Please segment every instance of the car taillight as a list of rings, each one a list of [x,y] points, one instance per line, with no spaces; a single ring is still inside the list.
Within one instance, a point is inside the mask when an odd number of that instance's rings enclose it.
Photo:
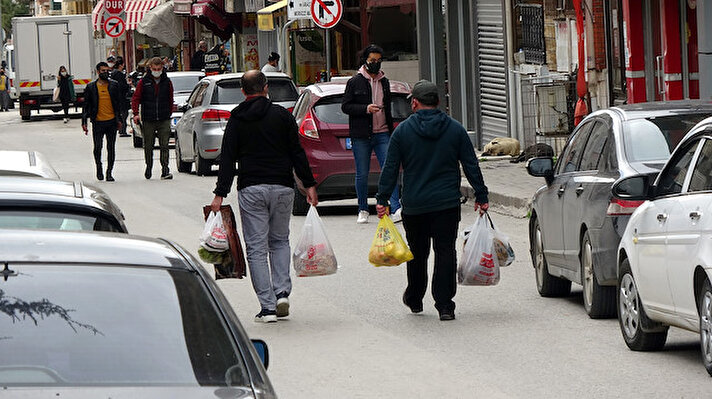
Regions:
[[[619,216],[630,215],[645,201],[639,200],[627,200],[619,199],[614,197],[611,200],[607,209],[607,216]]]
[[[313,139],[319,139],[320,137],[317,128],[310,110],[305,116],[299,128],[299,132],[302,136]]]
[[[288,107],[287,110],[291,113],[293,112],[294,108],[295,107]]]
[[[173,112],[177,112],[178,110],[178,106],[177,104],[173,104],[172,111]]]
[[[84,102],[84,98],[82,97],[77,97],[75,102],[78,103]]]
[[[201,117],[203,121],[217,121],[229,119],[231,115],[230,111],[214,109],[208,109],[203,112]]]
[[[28,105],[37,104],[37,100],[31,99],[26,99],[28,100],[24,100],[24,104]]]

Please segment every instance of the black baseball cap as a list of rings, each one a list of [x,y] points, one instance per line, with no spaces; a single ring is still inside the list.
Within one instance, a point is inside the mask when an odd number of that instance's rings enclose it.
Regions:
[[[410,95],[409,94],[408,99],[415,98],[420,101],[426,104],[433,104],[439,102],[439,96],[438,89],[437,85],[429,81],[425,80],[421,80],[414,85]]]

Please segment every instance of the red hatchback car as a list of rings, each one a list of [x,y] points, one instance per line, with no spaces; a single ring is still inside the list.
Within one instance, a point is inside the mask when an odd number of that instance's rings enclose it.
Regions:
[[[348,116],[341,111],[341,104],[348,79],[336,78],[331,82],[314,84],[304,88],[295,105],[293,113],[299,127],[300,142],[305,151],[311,168],[317,183],[317,191],[320,201],[356,198],[355,183],[355,163],[351,149],[351,142],[349,135]],[[395,81],[389,81],[392,95],[392,114],[395,125],[404,120],[411,114],[411,107],[407,97],[410,93],[410,86],[406,83]],[[372,153],[369,181],[369,196],[374,196],[377,191],[380,169],[376,156]],[[293,208],[293,215],[306,215],[309,206],[300,186],[295,191],[295,198]]]

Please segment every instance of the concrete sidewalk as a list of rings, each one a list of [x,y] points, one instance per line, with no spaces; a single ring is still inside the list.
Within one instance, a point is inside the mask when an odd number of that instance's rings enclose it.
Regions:
[[[518,217],[527,217],[531,200],[536,190],[545,184],[544,179],[530,176],[525,168],[526,162],[510,163],[510,156],[504,157],[492,157],[480,158],[479,165],[489,192],[489,202],[495,211]],[[474,191],[463,174],[461,188],[464,195],[469,199],[474,198]]]

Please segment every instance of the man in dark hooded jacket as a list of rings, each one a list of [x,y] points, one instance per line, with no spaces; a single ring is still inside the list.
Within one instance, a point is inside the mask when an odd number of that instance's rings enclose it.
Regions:
[[[288,297],[291,291],[290,266],[289,226],[294,196],[294,172],[302,182],[306,190],[308,202],[315,207],[318,203],[315,180],[310,169],[305,153],[299,142],[297,124],[291,113],[284,108],[271,102],[267,96],[268,90],[266,76],[256,69],[245,73],[242,78],[242,90],[247,98],[234,109],[226,127],[221,148],[220,165],[214,199],[211,204],[212,210],[218,212],[237,172],[237,184],[240,215],[252,283],[261,305],[261,311],[255,317],[255,322],[272,322],[289,314],[289,304]],[[236,161],[240,165],[236,172]]]
[[[475,209],[483,213],[488,209],[488,190],[484,183],[474,150],[466,131],[459,123],[437,108],[439,101],[437,86],[431,82],[422,80],[414,85],[410,99],[414,114],[396,128],[390,140],[386,160],[380,177],[377,198],[377,210],[379,218],[386,214],[389,198],[396,186],[400,167],[403,167],[402,217],[409,246],[415,258],[407,264],[408,285],[403,295],[403,302],[415,314],[423,311],[422,301],[427,287],[427,263],[432,239],[435,256],[432,292],[441,320],[454,320],[456,284],[456,252],[455,245],[460,217],[460,164],[476,195]]]

